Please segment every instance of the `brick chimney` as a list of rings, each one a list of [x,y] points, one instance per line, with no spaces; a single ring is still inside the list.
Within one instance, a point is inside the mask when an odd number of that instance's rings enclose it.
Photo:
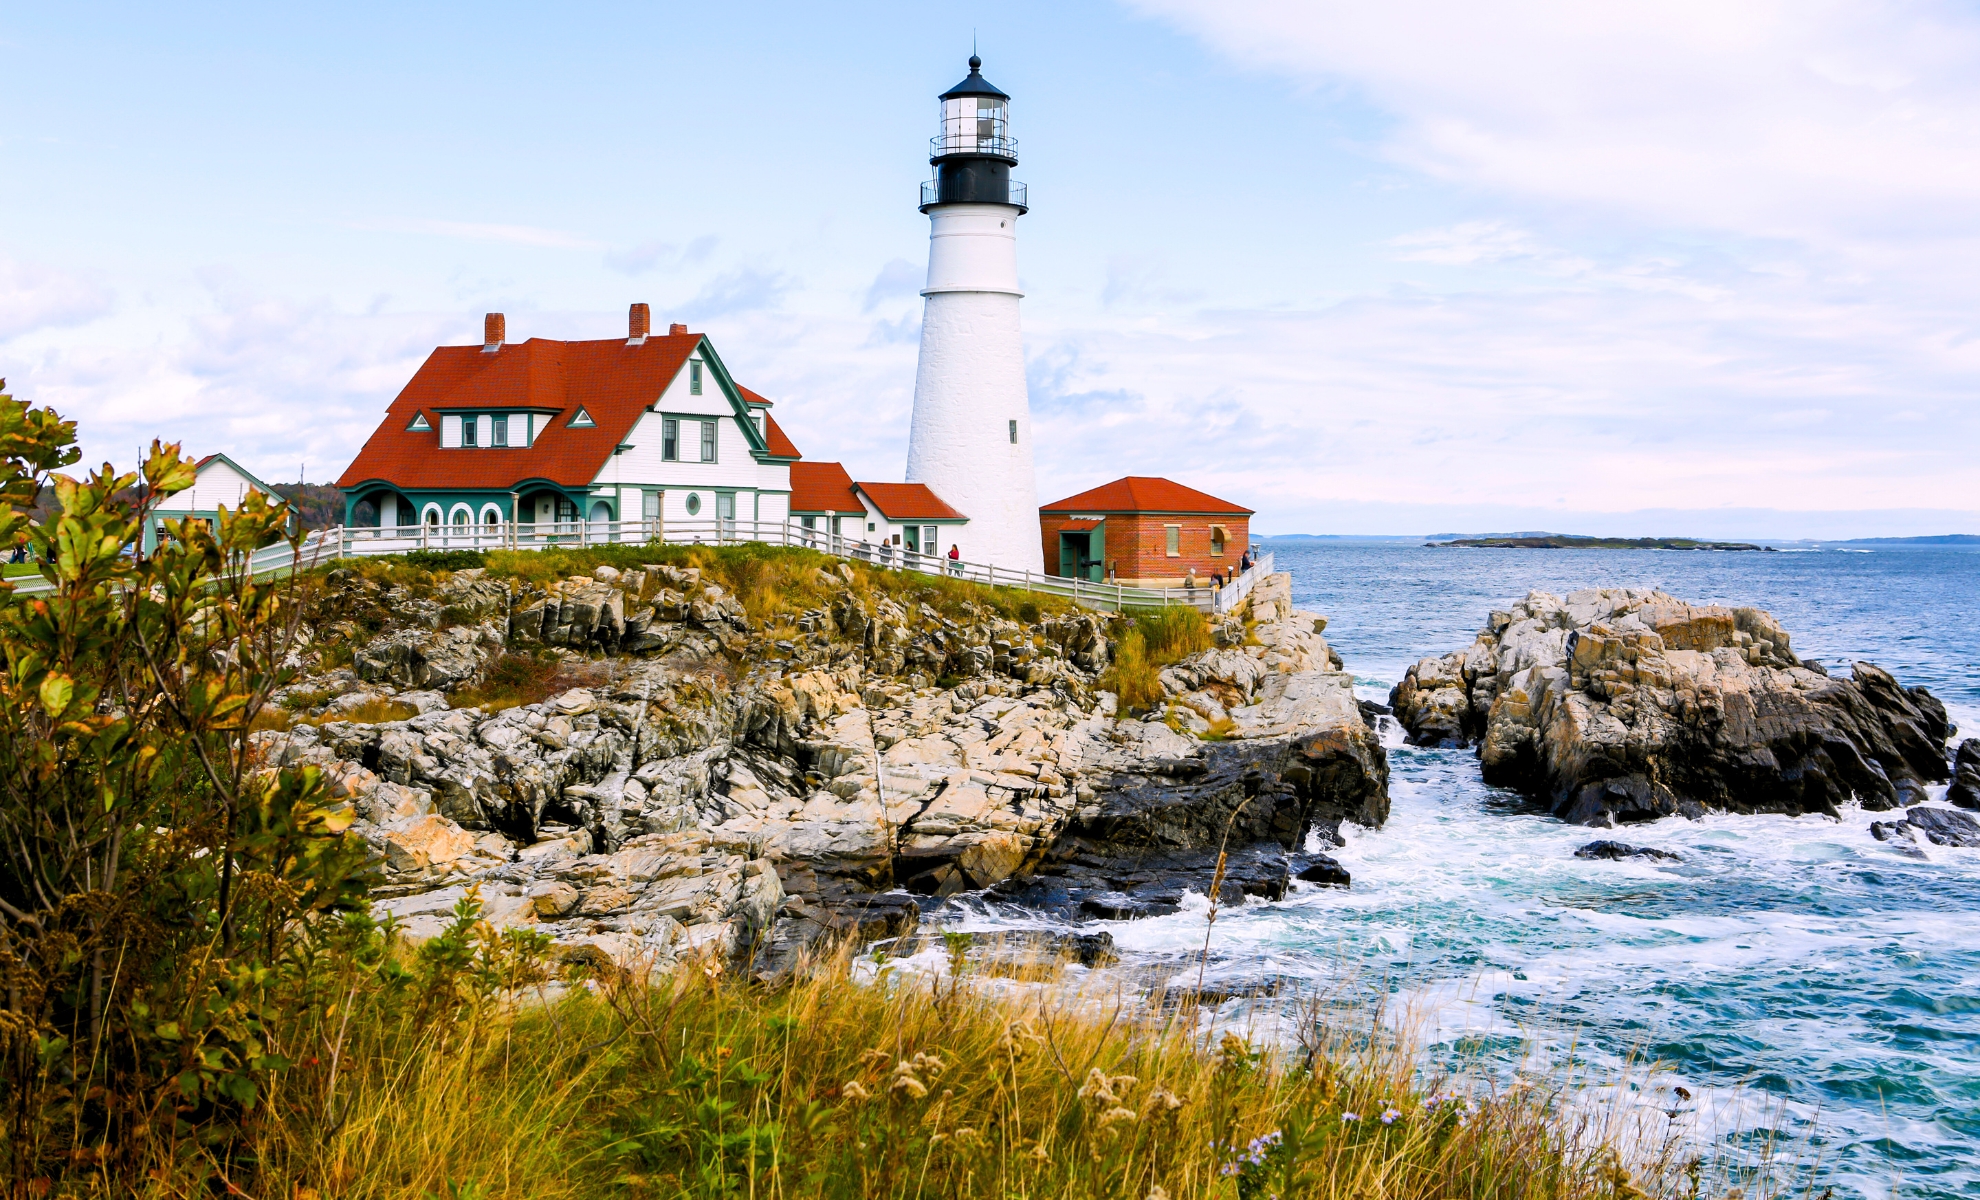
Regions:
[[[689,332],[687,325],[679,323],[670,324],[670,335],[677,336],[685,335]]]
[[[489,313],[485,315],[484,328],[484,352],[492,352],[500,349],[505,340],[505,316],[501,313]]]
[[[634,344],[642,344],[648,335],[651,327],[650,306],[646,303],[634,303],[630,306],[629,317],[629,343]]]

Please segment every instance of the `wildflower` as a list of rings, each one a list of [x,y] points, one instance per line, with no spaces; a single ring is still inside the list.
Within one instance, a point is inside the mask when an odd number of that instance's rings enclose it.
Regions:
[[[1146,1111],[1148,1115],[1170,1113],[1182,1107],[1183,1101],[1165,1088],[1158,1085],[1148,1094]]]
[[[1343,1112],[1340,1118],[1343,1123],[1357,1122],[1361,1119],[1358,1114],[1351,1112]]]
[[[1014,1059],[1023,1059],[1038,1047],[1045,1044],[1045,1039],[1033,1030],[1026,1021],[1019,1020],[1008,1024],[999,1040],[998,1050]]]
[[[1079,1089],[1077,1095],[1084,1100],[1094,1100],[1105,1103],[1114,1103],[1118,1098],[1112,1088],[1108,1076],[1097,1067],[1091,1069],[1086,1080]]]
[[[922,1099],[928,1095],[928,1089],[921,1081],[910,1074],[905,1074],[896,1078],[888,1091],[893,1092],[901,1092],[914,1099]]]
[[[917,1052],[912,1061],[917,1070],[934,1077],[939,1078],[946,1068],[942,1059],[937,1055]]]
[[[870,1098],[871,1093],[857,1081],[849,1081],[840,1088],[841,1097],[851,1101],[861,1101]]]
[[[954,1136],[959,1143],[972,1145],[978,1142],[982,1136],[974,1127],[964,1126],[956,1130]]]
[[[1027,1156],[1034,1161],[1040,1164],[1048,1163],[1050,1159],[1049,1153],[1041,1143],[1034,1146]]]
[[[1124,1107],[1116,1107],[1107,1110],[1100,1115],[1099,1122],[1100,1128],[1106,1128],[1119,1122],[1132,1122],[1138,1119],[1138,1115],[1132,1109]]]
[[[873,1048],[862,1053],[857,1060],[862,1067],[870,1067],[878,1065],[883,1065],[892,1060],[892,1055],[883,1049]]]
[[[1218,1056],[1225,1067],[1235,1067],[1249,1064],[1252,1058],[1252,1052],[1248,1043],[1234,1032],[1227,1032],[1220,1042]]]
[[[1153,1185],[1145,1200],[1170,1200],[1169,1195],[1165,1189],[1159,1185]]]
[[[1391,1125],[1403,1115],[1400,1111],[1390,1106],[1384,1110],[1381,1116],[1381,1122],[1385,1125]]]

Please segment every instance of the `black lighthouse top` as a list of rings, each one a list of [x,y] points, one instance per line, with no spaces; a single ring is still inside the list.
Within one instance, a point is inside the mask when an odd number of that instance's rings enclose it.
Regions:
[[[944,101],[965,96],[991,97],[1008,102],[1009,96],[983,78],[980,73],[981,61],[979,57],[972,55],[968,62],[970,69],[968,77],[940,97]]]
[[[922,186],[922,211],[939,204],[983,203],[1011,205],[1022,211],[1028,210],[1026,186],[1010,180],[1010,168],[1018,162],[1017,141],[1009,136],[1009,95],[982,78],[980,57],[969,58],[970,73],[962,82],[941,95],[941,132],[930,141],[930,161],[936,177]]]

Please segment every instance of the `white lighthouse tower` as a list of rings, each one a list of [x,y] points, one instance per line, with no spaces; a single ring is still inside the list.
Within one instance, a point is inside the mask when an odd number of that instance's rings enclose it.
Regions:
[[[971,56],[969,77],[942,95],[941,132],[930,142],[934,180],[923,184],[920,209],[931,219],[931,241],[906,478],[926,485],[968,517],[966,558],[1003,567],[1043,571],[1020,318],[1015,246],[1016,218],[1028,211],[1026,187],[1009,178],[1017,159],[1017,142],[1008,135],[1008,96],[980,76],[981,59]]]

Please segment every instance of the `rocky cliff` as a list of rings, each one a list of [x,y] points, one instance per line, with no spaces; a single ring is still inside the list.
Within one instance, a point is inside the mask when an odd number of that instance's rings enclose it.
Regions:
[[[1418,661],[1390,696],[1397,717],[1418,744],[1477,745],[1486,779],[1544,799],[1563,820],[1600,825],[1716,810],[1833,814],[1851,798],[1874,810],[1910,805],[1925,799],[1925,784],[1949,778],[1945,745],[1951,732],[1943,705],[1922,688],[1906,688],[1873,664],[1857,663],[1851,679],[1837,679],[1793,654],[1789,633],[1761,609],[1692,605],[1655,590],[1596,588],[1558,597],[1539,591],[1491,617],[1468,650]]]
[[[343,570],[330,574],[302,676],[286,696],[303,721],[256,735],[267,762],[319,765],[354,811],[385,875],[382,905],[422,932],[473,886],[492,920],[541,928],[569,955],[668,961],[690,950],[735,954],[752,945],[773,971],[825,937],[896,933],[916,919],[914,896],[939,897],[1023,881],[1077,862],[1149,864],[1151,853],[1178,855],[1165,886],[1207,885],[1202,852],[1259,847],[1275,852],[1279,893],[1309,831],[1387,818],[1386,761],[1313,614],[1293,612],[1284,576],[1264,581],[1248,615],[1216,626],[1217,646],[1162,671],[1166,705],[1127,720],[1103,685],[1117,628],[1107,615],[1075,611],[1012,620],[953,584],[924,601],[872,588],[849,566],[815,570],[805,583],[817,606],[754,623],[734,596],[692,567],[659,563],[536,583],[466,569],[423,589]],[[520,665],[550,678],[539,700],[483,699]],[[381,722],[340,718],[411,713]]]

